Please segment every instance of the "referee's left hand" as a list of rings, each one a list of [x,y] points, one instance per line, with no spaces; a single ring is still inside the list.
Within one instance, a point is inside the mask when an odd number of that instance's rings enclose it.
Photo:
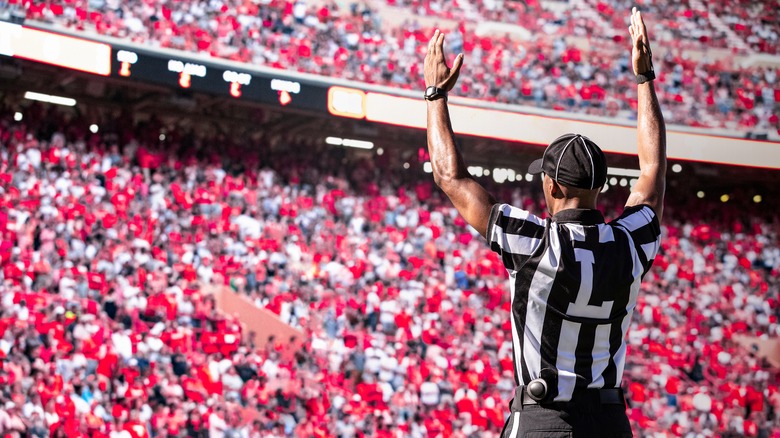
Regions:
[[[631,14],[630,19],[631,24],[628,29],[632,40],[632,64],[635,75],[646,73],[653,70],[652,57],[652,52],[650,48],[649,40],[646,26],[640,12],[634,7]]]
[[[426,86],[434,86],[449,91],[453,88],[457,81],[464,57],[462,53],[457,56],[451,68],[447,66],[443,48],[444,40],[444,34],[437,29],[429,43],[424,62],[424,75]]]

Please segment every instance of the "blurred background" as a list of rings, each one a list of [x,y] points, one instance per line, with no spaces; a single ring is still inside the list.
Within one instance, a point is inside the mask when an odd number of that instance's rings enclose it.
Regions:
[[[546,216],[540,181],[525,173],[528,165],[562,132],[581,132],[605,150],[611,167],[600,205],[607,219],[618,216],[639,173],[636,155],[636,93],[627,34],[629,8],[638,6],[648,26],[658,78],[655,82],[668,128],[669,173],[661,253],[645,279],[630,329],[624,387],[636,437],[780,437],[780,202],[780,70],[778,1],[462,0],[285,1],[281,0],[109,0],[0,1],[0,432],[5,437],[499,437],[514,389],[508,289],[502,263],[434,185],[426,146],[422,62],[433,29],[445,31],[447,54],[465,53],[465,65],[449,100],[454,128],[471,173],[500,200]]]

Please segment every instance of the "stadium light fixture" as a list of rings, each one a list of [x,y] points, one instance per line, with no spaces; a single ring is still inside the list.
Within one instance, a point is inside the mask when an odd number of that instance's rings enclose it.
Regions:
[[[337,146],[349,147],[368,150],[373,149],[375,143],[368,141],[359,140],[344,138],[344,139],[337,137],[327,137],[325,140],[326,144]]]
[[[20,112],[15,112],[14,117],[14,121],[18,122],[23,120],[23,114]]]
[[[680,173],[682,170],[682,166],[679,164],[674,164],[672,167],[672,171],[675,173]]]
[[[89,128],[90,132],[91,132],[94,134],[98,132],[99,130],[99,128],[97,124],[91,124]]]
[[[380,156],[384,154],[384,152],[383,148],[378,148],[376,152],[378,156],[379,155]]]
[[[705,192],[701,191],[699,191],[697,192],[697,196],[699,199],[703,199],[705,196]]]
[[[635,169],[609,167],[606,174],[610,175],[628,177],[638,178],[641,173],[639,170]]]
[[[351,139],[343,139],[342,145],[345,147],[349,147],[368,150],[373,149],[375,143],[368,141],[359,140]]]
[[[468,166],[467,171],[468,169],[469,174],[470,174],[475,177],[480,177],[482,176],[483,168],[480,166]]]
[[[753,198],[754,203],[761,203],[762,201],[762,196],[760,195],[755,195]]]
[[[723,194],[720,198],[721,202],[725,203],[729,201],[730,197],[728,194]]]
[[[48,103],[66,106],[75,106],[77,102],[75,99],[59,96],[27,91],[24,96],[26,99],[38,101]]]
[[[404,170],[405,169],[409,169],[410,167],[410,166],[409,162],[405,162],[403,165]]]
[[[529,173],[528,172],[525,176],[525,180],[528,182],[532,182],[534,178],[534,175]]]
[[[621,180],[620,178],[619,185],[622,187],[626,187],[628,184],[628,180],[626,178],[622,178]]]
[[[343,143],[343,139],[336,137],[327,137],[325,140],[326,144],[337,146],[341,146]]]
[[[423,169],[425,173],[432,173],[432,164],[429,162],[425,162],[423,165]]]
[[[513,169],[507,168],[494,168],[492,174],[493,172],[493,177],[494,181],[498,183],[509,182],[514,182],[515,180],[516,173]]]

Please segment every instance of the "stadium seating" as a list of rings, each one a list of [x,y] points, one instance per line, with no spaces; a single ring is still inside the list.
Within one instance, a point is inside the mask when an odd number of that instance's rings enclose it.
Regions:
[[[268,145],[295,141],[287,138],[265,138],[249,146],[224,138],[197,137],[166,125],[160,144],[161,123],[153,120],[131,127],[128,116],[106,120],[93,135],[86,120],[33,104],[17,122],[9,111],[0,111],[0,233],[0,273],[0,432],[12,435],[88,437],[206,436],[303,437],[498,436],[513,388],[509,303],[502,264],[432,185],[429,175],[403,176],[379,160],[343,165],[336,150],[309,144],[304,154],[272,152]],[[625,382],[632,424],[639,437],[657,433],[750,436],[780,435],[778,371],[736,342],[740,335],[780,337],[778,286],[780,262],[777,221],[751,202],[703,200],[680,194],[667,205],[662,252],[649,272],[632,322]],[[261,344],[201,290],[202,283],[230,287],[306,333],[304,350],[286,358],[283,339]],[[540,213],[545,208],[532,183],[490,186],[497,197]],[[627,194],[616,188],[603,195],[607,216],[614,218]]]
[[[698,50],[713,48],[725,48],[743,52],[753,50],[760,53],[777,54],[780,28],[772,2],[732,1],[728,2],[706,3],[698,0],[655,2],[639,1],[638,5],[646,16],[654,39],[664,44],[673,44],[679,48]],[[543,32],[560,36],[575,35],[611,39],[617,36],[620,42],[626,27],[625,4],[614,0],[589,0],[573,5],[553,9],[545,8],[537,0],[520,2],[497,0],[460,0],[451,2],[408,0],[383,0],[389,5],[397,8],[393,12],[433,16],[448,20],[472,22],[494,22],[520,26],[532,32]]]
[[[410,89],[423,88],[420,66],[433,24],[421,25],[415,18],[416,11],[448,21],[440,26],[450,33],[446,44],[451,52],[465,51],[467,64],[455,94],[485,100],[624,119],[632,117],[636,103],[625,38],[625,17],[618,2],[590,0],[561,12],[546,9],[538,2],[475,1],[463,0],[446,5],[442,1],[386,0],[389,11],[405,16],[404,22],[392,21],[363,5],[354,4],[350,10],[339,9],[335,2],[313,6],[301,1],[174,2],[155,6],[137,0],[122,2],[97,2],[88,9],[68,1],[31,2],[27,17],[85,31],[113,36],[153,46],[175,48],[260,65]],[[684,49],[728,48],[743,53],[753,50],[776,54],[779,24],[770,2],[718,2],[705,6],[698,0],[644,4],[651,24],[655,47],[665,57],[656,60],[660,97],[668,123],[724,129],[740,133],[775,134],[780,128],[780,84],[777,79],[777,67],[743,67],[726,56],[687,57],[681,54]],[[475,31],[475,22],[519,24],[529,31],[532,38],[513,38],[506,29],[486,34]],[[582,48],[575,40],[585,40],[589,49]]]

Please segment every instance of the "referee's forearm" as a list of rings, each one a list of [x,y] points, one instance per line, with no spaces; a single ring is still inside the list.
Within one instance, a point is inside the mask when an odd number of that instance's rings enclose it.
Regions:
[[[665,123],[652,81],[638,85],[638,109],[637,120],[638,142],[638,153],[640,164],[640,169],[644,170],[648,167],[661,166],[656,168],[665,174],[666,158],[666,136]]]
[[[456,146],[447,105],[445,98],[427,102],[427,133],[428,147],[434,180],[443,190],[448,183],[458,179],[470,177],[461,155]]]

